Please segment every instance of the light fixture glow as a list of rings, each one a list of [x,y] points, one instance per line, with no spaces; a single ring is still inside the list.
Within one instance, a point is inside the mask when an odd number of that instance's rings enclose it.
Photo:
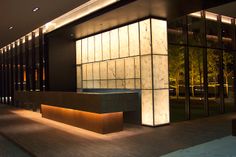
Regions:
[[[36,12],[40,9],[37,7],[36,7],[31,11]]]
[[[49,32],[61,27],[71,22],[81,18],[87,15],[91,14],[91,13],[108,6],[121,0],[105,0],[101,1],[97,0],[91,0],[86,3],[78,7],[51,21],[52,22],[49,22],[54,24],[53,27],[55,27],[51,30],[47,30],[47,32]]]
[[[199,11],[200,12],[195,12],[188,15],[196,17],[201,17],[201,12]]]
[[[231,23],[232,18],[230,17],[225,16],[221,16],[221,19],[222,23],[232,24]]]
[[[7,29],[11,30],[15,27],[11,26]]]
[[[214,13],[210,12],[205,12],[206,14],[206,19],[208,19],[212,20],[217,21],[217,17],[218,15]]]

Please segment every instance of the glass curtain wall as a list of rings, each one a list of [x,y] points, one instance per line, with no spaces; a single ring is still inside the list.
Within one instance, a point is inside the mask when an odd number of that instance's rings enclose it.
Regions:
[[[210,115],[212,115],[219,114],[220,112],[221,101],[220,98],[220,55],[221,51],[216,49],[207,49],[207,66],[208,72],[207,70],[208,82],[208,97],[209,111]]]
[[[185,66],[185,60],[184,60],[186,48],[186,38],[185,29],[186,17],[182,17],[172,21],[170,22],[172,23],[168,23],[168,41],[169,45],[168,49],[169,53],[168,57],[169,61],[169,80],[170,88],[169,86],[170,92],[169,90],[170,98],[170,116],[171,120],[180,121],[185,119]]]
[[[191,118],[196,118],[205,116],[204,115],[204,91],[203,64],[203,48],[189,47],[189,78],[190,96],[190,110]]]
[[[171,118],[177,120],[184,120],[185,116],[185,76],[184,57],[185,48],[184,46],[180,46],[170,45],[169,48],[169,66],[170,92],[170,99],[171,109],[170,107]]]
[[[235,96],[234,77],[235,40],[235,20],[229,17],[222,16],[208,12],[203,11],[195,13],[174,20],[168,21],[168,32],[169,54],[170,103],[171,122],[198,118],[211,115],[216,115],[221,113],[234,111],[235,106],[234,104]]]
[[[223,65],[224,83],[224,90],[225,88],[224,94],[224,98],[225,110],[226,112],[230,112],[234,111],[234,98],[235,94],[234,87],[234,67],[233,58],[234,60],[233,54],[236,52],[230,52],[224,51],[223,56]]]

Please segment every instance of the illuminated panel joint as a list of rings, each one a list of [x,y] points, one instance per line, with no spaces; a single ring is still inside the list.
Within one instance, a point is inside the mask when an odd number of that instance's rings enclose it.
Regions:
[[[169,123],[169,96],[168,69],[167,22],[163,20],[151,19],[148,19],[116,29],[83,39],[76,42],[77,52],[77,86],[78,90],[82,86],[83,89],[90,88],[129,89],[141,89],[142,93],[142,124],[144,125],[155,126]]]

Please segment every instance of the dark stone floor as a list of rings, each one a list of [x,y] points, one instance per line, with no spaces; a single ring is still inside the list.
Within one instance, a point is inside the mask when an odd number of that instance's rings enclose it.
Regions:
[[[166,126],[151,128],[153,127],[148,127],[132,125],[125,125],[124,131],[106,135],[101,135],[73,127],[72,127],[41,118],[39,113],[34,113],[30,111],[3,106],[4,107],[0,107],[0,133],[32,154],[41,157],[77,157],[127,157],[155,157],[181,149],[186,148],[213,140],[219,138],[231,135],[231,119],[236,117],[235,113],[228,114],[195,120],[175,123]]]
[[[0,136],[0,157],[30,157],[31,155],[26,152],[13,143],[2,136]]]

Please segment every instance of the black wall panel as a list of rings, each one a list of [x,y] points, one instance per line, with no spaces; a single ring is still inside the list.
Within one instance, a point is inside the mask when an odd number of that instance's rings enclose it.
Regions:
[[[48,90],[51,91],[76,91],[76,66],[75,68],[76,60],[76,46],[75,41],[73,41],[70,37],[63,34],[64,33],[59,33],[55,32],[55,33],[50,35],[46,37],[47,52],[47,57],[48,67],[47,71]]]

